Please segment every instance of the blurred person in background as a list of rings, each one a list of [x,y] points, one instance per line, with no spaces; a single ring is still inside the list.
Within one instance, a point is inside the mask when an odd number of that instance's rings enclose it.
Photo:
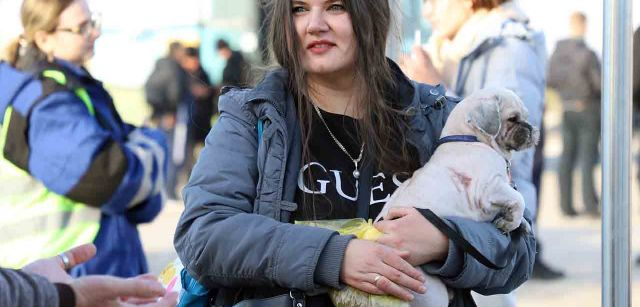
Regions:
[[[587,29],[587,17],[581,12],[574,12],[570,17],[569,21],[570,37],[559,41],[550,59],[548,74],[548,86],[558,92],[562,100],[563,110],[562,132],[563,142],[563,149],[558,174],[560,189],[560,206],[563,213],[567,216],[571,217],[579,215],[574,206],[573,195],[573,173],[576,162],[580,160],[581,170],[581,191],[583,204],[589,216],[600,217],[599,203],[595,188],[594,171],[598,158],[598,146],[600,138],[601,90],[601,74],[600,65],[597,54],[587,46],[584,39]]]
[[[454,292],[453,307],[470,303],[469,289],[485,293],[508,293],[526,280],[534,261],[535,239],[530,233],[518,241],[502,234],[493,224],[477,222],[462,218],[446,218],[461,235],[494,261],[508,256],[505,269],[493,270],[482,265],[449,240],[412,207],[394,210],[375,226],[386,235],[377,242],[361,240],[326,229],[293,224],[294,221],[376,217],[395,188],[396,174],[412,173],[429,159],[448,115],[455,103],[445,97],[443,88],[412,82],[385,55],[392,19],[389,0],[274,0],[269,2],[269,41],[272,55],[280,67],[269,72],[254,89],[228,88],[219,99],[220,118],[207,138],[205,147],[184,190],[185,208],[176,230],[174,244],[188,274],[212,291],[217,305],[232,305],[243,299],[260,299],[264,302],[289,297],[291,289],[303,292],[307,306],[333,306],[325,291],[349,285],[368,293],[392,295],[407,301],[413,299],[409,290],[423,293],[421,273],[412,267],[420,265],[426,272],[441,278]],[[516,253],[506,255],[510,242]]]
[[[227,61],[223,70],[223,74],[221,84],[223,86],[246,86],[250,83],[249,70],[250,68],[243,55],[238,51],[232,50],[228,42],[223,39],[219,39],[216,44],[216,49],[220,57]]]
[[[83,65],[93,55],[95,42],[100,34],[99,20],[92,14],[85,0],[26,0],[22,3],[21,18],[24,32],[7,49],[7,62],[0,62],[0,114],[2,114],[0,145],[3,154],[0,160],[0,266],[18,268],[38,258],[49,257],[79,244],[92,242],[99,248],[96,257],[71,269],[71,275],[106,274],[125,277],[140,275],[149,271],[137,229],[137,224],[151,222],[161,210],[163,201],[161,190],[165,178],[167,148],[164,136],[159,130],[137,127],[124,123],[115,108],[111,97],[100,81],[93,78]]]
[[[211,127],[212,119],[217,112],[217,107],[214,102],[216,94],[216,90],[212,85],[208,76],[201,65],[198,48],[188,47],[185,50],[185,56],[182,62],[182,66],[188,74],[189,86],[194,99],[190,107],[190,115],[188,131],[189,135],[185,172],[189,174],[198,152],[204,145],[205,139]]]
[[[181,65],[181,63],[185,57],[185,48],[180,42],[174,41],[169,44],[168,54],[156,61],[154,68],[152,72],[145,83],[145,97],[152,109],[152,120],[156,121],[159,126],[164,128],[171,129],[175,123],[175,116],[176,110],[179,104],[186,100],[187,92],[189,91],[186,72]]]
[[[189,109],[193,99],[190,87],[189,75],[181,65],[185,58],[185,47],[179,42],[171,42],[169,47],[168,55],[157,60],[153,69],[144,86],[145,96],[152,109],[152,122],[163,131],[169,142],[169,161],[167,177],[165,185],[167,196],[174,201],[178,199],[177,191],[178,181],[186,159],[188,134]]]
[[[93,244],[84,244],[50,258],[38,260],[26,266],[20,270],[13,270],[0,268],[0,306],[7,307],[122,307],[132,306],[153,307],[168,307],[175,306],[178,293],[174,292],[166,292],[153,275],[142,275],[128,279],[99,275],[86,276],[73,279],[67,272],[70,268],[87,261],[95,256],[96,250]]]
[[[404,59],[403,68],[410,78],[420,81],[435,84],[445,84],[450,92],[460,97],[465,97],[477,90],[490,87],[505,87],[515,92],[523,101],[529,112],[529,123],[540,128],[544,101],[546,52],[544,34],[533,30],[528,26],[529,20],[516,1],[502,0],[424,0],[423,5],[423,15],[432,25],[433,33],[426,46],[415,46],[410,57]],[[526,206],[535,216],[537,209],[536,187],[533,182],[533,170],[534,148],[513,154],[512,161],[512,175],[518,190],[523,196]],[[475,296],[479,306],[516,306],[515,295],[488,297]]]

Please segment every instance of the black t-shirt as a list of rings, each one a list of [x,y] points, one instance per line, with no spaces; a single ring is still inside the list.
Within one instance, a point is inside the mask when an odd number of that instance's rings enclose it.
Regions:
[[[357,180],[353,174],[355,166],[352,159],[343,152],[333,139],[315,111],[313,114],[309,144],[309,156],[311,162],[304,162],[298,175],[298,188],[296,194],[296,201],[299,206],[292,219],[299,221],[304,220],[348,219],[357,217],[357,201],[358,197]],[[351,117],[320,111],[327,125],[337,139],[354,159],[358,158],[362,145],[357,129],[357,120]],[[397,175],[374,171],[371,182],[370,197],[369,218],[373,219],[377,216],[388,199],[397,188],[408,176]],[[333,306],[327,294],[307,298],[307,303],[309,307]],[[363,163],[359,163],[358,168],[361,172]],[[363,157],[363,161],[371,158]]]
[[[313,114],[311,134],[309,142],[310,162],[303,163],[298,176],[298,187],[296,195],[296,201],[299,205],[298,209],[294,214],[294,220],[313,220],[346,219],[357,217],[357,201],[358,197],[357,180],[353,174],[355,167],[352,159],[343,152],[333,139],[315,111]],[[355,159],[359,156],[362,145],[357,129],[357,120],[347,116],[330,113],[320,110],[327,125],[336,138],[345,148],[351,157]],[[408,177],[395,174],[387,174],[382,172],[374,171],[371,183],[370,198],[369,218],[375,218],[393,192]],[[362,163],[358,163],[358,170],[362,171]]]

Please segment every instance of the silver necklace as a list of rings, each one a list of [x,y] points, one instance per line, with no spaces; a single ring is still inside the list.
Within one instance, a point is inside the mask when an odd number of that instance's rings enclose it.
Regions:
[[[364,142],[362,144],[360,152],[358,158],[354,159],[348,152],[345,148],[338,140],[332,132],[325,121],[318,107],[314,103],[313,106],[319,117],[330,135],[339,148],[350,158],[354,164],[354,170],[352,174],[355,179],[359,179],[360,173],[358,169],[358,165],[361,160],[363,156]]]

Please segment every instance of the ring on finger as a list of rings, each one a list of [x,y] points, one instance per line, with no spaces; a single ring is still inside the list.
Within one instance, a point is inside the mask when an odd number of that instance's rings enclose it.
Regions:
[[[64,268],[65,271],[69,271],[67,270],[71,269],[71,265],[69,257],[64,252],[58,255],[60,258],[63,264]]]
[[[377,283],[380,279],[382,276],[383,275],[377,274],[376,275],[374,278],[373,283],[376,284],[377,284]]]

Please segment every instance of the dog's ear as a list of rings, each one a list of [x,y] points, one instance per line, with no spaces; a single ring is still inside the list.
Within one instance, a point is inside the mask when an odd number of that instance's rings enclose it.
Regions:
[[[501,121],[499,107],[499,97],[495,96],[490,99],[485,99],[469,112],[466,116],[466,120],[469,125],[474,128],[477,129],[483,133],[493,137],[497,136],[501,127]]]

